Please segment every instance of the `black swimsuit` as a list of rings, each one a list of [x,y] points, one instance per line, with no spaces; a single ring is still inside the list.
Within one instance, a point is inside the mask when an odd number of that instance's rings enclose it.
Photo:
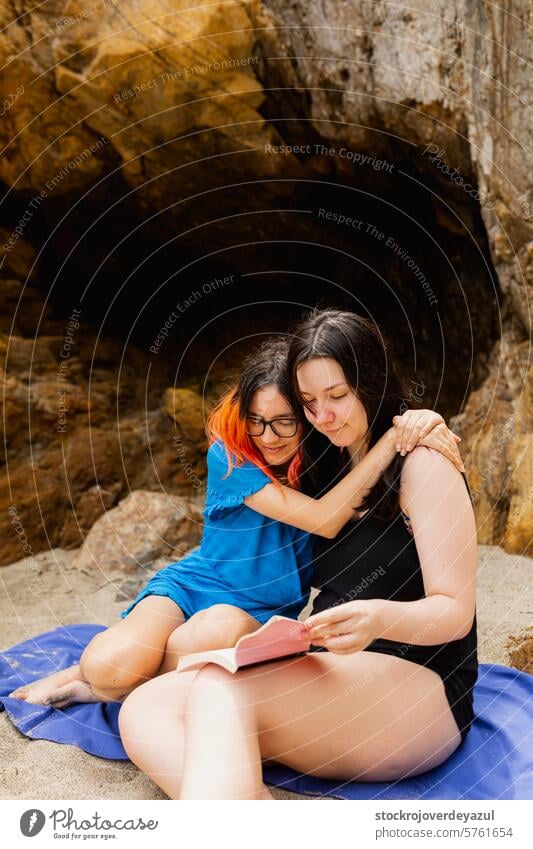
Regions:
[[[314,571],[313,586],[322,589],[314,602],[313,614],[335,605],[354,600],[378,598],[400,601],[412,601],[425,597],[421,567],[414,540],[405,515],[400,513],[390,522],[381,521],[368,513],[359,519],[349,522],[334,539],[316,538],[314,549]],[[449,705],[464,740],[474,716],[473,707],[473,689],[478,673],[476,615],[469,633],[463,638],[443,644],[425,646],[382,639],[374,640],[365,650],[398,656],[427,667],[437,672],[442,679]],[[317,646],[311,650],[324,650]]]

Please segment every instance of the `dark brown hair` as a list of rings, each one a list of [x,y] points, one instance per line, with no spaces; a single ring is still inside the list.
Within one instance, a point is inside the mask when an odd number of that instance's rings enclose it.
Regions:
[[[350,457],[348,451],[335,446],[307,422],[303,413],[306,404],[299,391],[296,371],[305,362],[319,358],[333,358],[343,370],[346,380],[363,405],[367,415],[371,448],[392,425],[393,416],[401,414],[404,394],[387,342],[378,328],[374,323],[354,313],[331,309],[312,311],[293,328],[287,363],[292,392],[291,405],[300,412],[305,431],[300,450],[302,465],[300,480],[303,491],[318,497],[350,471]],[[369,509],[376,518],[388,520],[398,513],[400,480],[404,458],[397,454],[365,499],[361,509]]]
[[[228,457],[228,464],[231,472],[235,460],[240,463],[247,459],[256,464],[274,481],[280,478],[285,482],[285,475],[267,465],[266,461],[246,431],[245,423],[254,395],[259,389],[269,386],[274,386],[291,406],[291,389],[288,379],[287,365],[288,341],[287,337],[271,337],[264,342],[246,358],[237,383],[224,394],[208,418],[207,433],[210,441],[220,440],[224,443]],[[290,463],[286,474],[287,483],[296,489],[299,485],[298,473],[301,463],[300,457],[298,453]]]

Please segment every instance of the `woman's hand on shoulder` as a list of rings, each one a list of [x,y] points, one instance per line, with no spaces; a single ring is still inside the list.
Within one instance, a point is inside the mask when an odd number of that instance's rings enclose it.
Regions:
[[[465,469],[462,458],[457,444],[460,439],[449,429],[445,423],[441,423],[434,428],[429,434],[419,441],[418,445],[436,450],[445,457],[450,460],[459,472],[464,473]]]
[[[413,450],[418,444],[434,449],[448,458],[460,472],[464,472],[464,465],[457,444],[461,440],[447,426],[441,415],[431,410],[407,410],[402,416],[394,416],[393,421],[396,437],[396,448],[403,456]]]
[[[337,605],[314,615],[305,620],[312,644],[325,647],[331,652],[341,654],[348,654],[363,650],[378,637],[380,632],[379,599],[370,599],[349,602]]]
[[[421,439],[428,435],[437,425],[444,423],[443,417],[439,414],[432,410],[414,410],[408,409],[401,415],[393,416],[393,425],[395,429],[397,451],[404,455],[415,448]]]

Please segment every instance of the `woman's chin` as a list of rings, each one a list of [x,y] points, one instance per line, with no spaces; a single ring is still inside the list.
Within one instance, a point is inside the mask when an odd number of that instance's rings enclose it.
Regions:
[[[332,432],[322,432],[334,445],[341,447],[345,447],[351,443],[350,433],[346,433],[346,428],[342,427],[338,431]]]
[[[335,433],[325,434],[332,444],[340,448],[347,448],[353,445],[356,440],[352,431],[348,427],[344,427],[340,429],[340,431]]]
[[[287,465],[291,460],[294,454],[288,453],[280,453],[279,455],[273,452],[262,451],[261,453],[267,465],[274,467]]]

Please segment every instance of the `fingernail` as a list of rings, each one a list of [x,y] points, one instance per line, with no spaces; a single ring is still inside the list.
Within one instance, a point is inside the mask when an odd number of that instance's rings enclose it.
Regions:
[[[405,456],[406,452],[407,451],[403,450],[399,453],[401,453],[401,456]]]
[[[411,451],[413,448],[413,446],[410,442],[407,446],[407,451]]]

